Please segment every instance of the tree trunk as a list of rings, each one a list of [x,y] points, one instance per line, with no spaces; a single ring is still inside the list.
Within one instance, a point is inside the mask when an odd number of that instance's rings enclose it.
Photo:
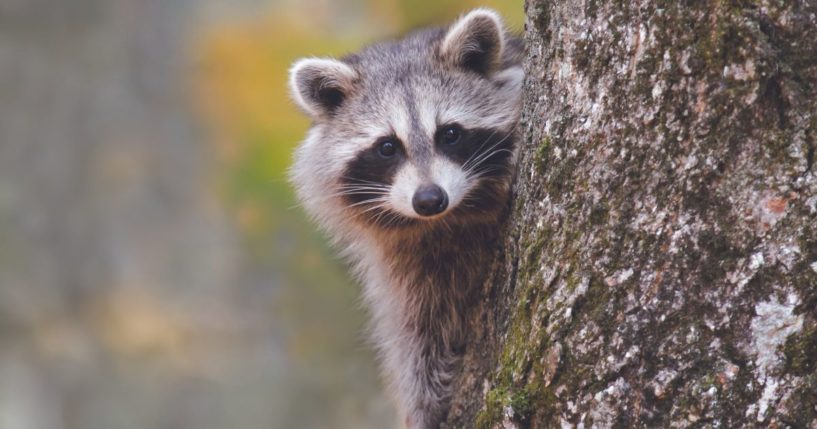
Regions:
[[[484,289],[484,297],[470,320],[472,336],[452,403],[448,427],[776,427],[817,428],[817,167],[813,164],[817,145],[817,1],[650,1],[529,0],[526,5],[527,79],[521,128],[524,135],[512,209],[503,246]]]

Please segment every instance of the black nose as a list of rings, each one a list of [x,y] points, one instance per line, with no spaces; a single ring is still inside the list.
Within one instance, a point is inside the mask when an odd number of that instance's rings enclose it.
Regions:
[[[448,202],[448,198],[444,190],[442,190],[438,185],[432,185],[419,188],[413,197],[412,202],[415,211],[422,216],[432,216],[441,213],[447,208]]]

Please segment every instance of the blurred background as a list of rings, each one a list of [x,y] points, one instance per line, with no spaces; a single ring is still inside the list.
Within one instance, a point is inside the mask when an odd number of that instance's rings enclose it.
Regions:
[[[299,56],[343,54],[365,43],[420,25],[444,23],[473,6],[484,5],[499,9],[513,28],[522,31],[522,1],[291,0],[0,0],[0,429],[305,428],[396,428],[395,411],[382,393],[374,359],[361,332],[366,316],[358,301],[358,289],[295,202],[285,178],[291,152],[309,125],[288,100],[285,76],[290,63]]]

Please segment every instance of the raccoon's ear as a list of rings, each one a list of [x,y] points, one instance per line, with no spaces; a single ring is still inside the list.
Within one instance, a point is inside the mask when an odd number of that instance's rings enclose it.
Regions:
[[[352,92],[358,77],[357,72],[350,66],[339,60],[319,58],[305,58],[295,62],[291,68],[289,83],[292,97],[302,110],[314,118],[331,115],[346,99]]]
[[[450,26],[440,45],[440,55],[443,60],[452,64],[487,76],[498,67],[505,44],[504,28],[499,14],[490,9],[480,8],[467,13]]]

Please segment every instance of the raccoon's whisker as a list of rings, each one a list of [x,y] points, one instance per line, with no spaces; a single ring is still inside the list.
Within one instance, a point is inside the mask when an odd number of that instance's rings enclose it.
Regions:
[[[379,224],[384,227],[390,227],[393,223],[393,221],[390,214],[386,211],[382,211],[374,218],[373,222]]]
[[[336,192],[335,194],[340,194],[352,192],[366,192],[387,193],[385,192],[389,190],[388,189],[376,188],[350,188],[346,189],[343,189]]]
[[[378,214],[371,219],[371,222],[377,224],[384,226],[388,226],[389,222],[388,221],[388,213],[385,211],[379,211]]]
[[[356,188],[352,189],[342,190],[338,192],[327,194],[323,197],[327,199],[339,196],[349,195],[372,194],[378,195],[385,194],[387,189],[379,189],[371,188],[373,189],[365,188]]]
[[[494,151],[489,153],[481,159],[479,163],[475,164],[472,168],[473,169],[480,166],[481,164],[489,159],[493,156],[500,153],[506,152],[512,154],[513,152],[512,150],[508,149],[498,149]]]
[[[388,199],[381,199],[377,200],[371,200],[354,204],[349,207],[351,207],[364,204],[367,203],[379,203],[377,204],[372,206],[364,210],[364,211],[360,213],[363,214],[374,210],[383,208],[387,207]]]
[[[376,194],[385,194],[384,190],[372,189],[351,189],[337,192],[332,194],[326,194],[332,196],[344,195],[361,194],[369,193]]]
[[[483,162],[487,161],[491,157],[499,153],[505,152],[512,153],[512,151],[508,149],[499,149],[489,153],[477,164],[473,166],[465,172],[468,177],[477,177],[481,174],[484,174],[484,170],[479,170],[479,168]],[[501,168],[503,167],[493,166],[496,168]]]
[[[348,206],[349,207],[354,207],[369,204],[379,203],[378,206],[373,207],[371,207],[367,209],[362,213],[365,213],[373,209],[373,208],[377,208],[382,205],[384,205],[390,200],[383,198],[374,198],[376,199],[367,200],[355,203]]]
[[[463,163],[463,169],[467,169],[472,160],[480,154],[482,149],[485,145],[485,144],[489,142],[498,131],[498,129],[495,129],[481,144],[471,156],[467,159],[465,163]]]
[[[390,188],[386,187],[382,187],[364,186],[355,186],[353,187],[349,187],[338,188],[340,192],[347,191],[363,190],[372,191],[386,191]]]
[[[389,227],[395,224],[395,214],[388,210],[380,210],[374,218],[373,217],[373,222],[380,224],[385,227]]]
[[[501,141],[493,145],[483,152],[482,149],[485,145],[485,144],[489,142],[489,139],[486,139],[474,153],[467,162],[463,164],[463,169],[467,170],[473,167],[485,153],[491,150],[501,143]]]
[[[343,192],[335,194],[329,195],[329,197],[347,196],[364,195],[370,195],[374,198],[379,198],[386,194],[381,192],[377,192],[368,190],[363,191]]]
[[[448,230],[450,232],[453,234],[453,229],[446,218],[444,217],[439,220],[443,223],[443,224]]]
[[[481,152],[481,156],[479,157],[480,161],[473,161],[472,165],[480,163],[483,159],[487,158],[484,155],[490,152],[498,146],[506,141],[510,136],[514,134],[514,130],[510,130],[505,136],[496,143],[493,145],[488,149],[483,152]]]
[[[506,140],[515,131],[510,130],[507,134],[496,143],[486,150],[482,152],[482,149],[486,143],[490,142],[498,130],[494,130],[483,142],[480,146],[469,159],[464,165],[465,166],[472,165],[475,159],[486,152],[488,152]]]
[[[384,210],[383,213],[385,213],[385,223],[381,225],[385,227],[399,226],[400,224],[405,222],[405,217],[399,213],[389,210]]]
[[[361,190],[359,189],[366,190],[388,190],[390,186],[382,185],[377,185],[357,184],[353,185],[343,185],[337,188],[339,190]]]
[[[404,225],[408,222],[406,220],[407,218],[399,214],[393,214],[393,217],[392,226],[397,226]]]
[[[388,189],[389,187],[388,185],[369,183],[362,183],[358,184],[357,183],[353,184],[346,184],[339,186],[339,189],[360,188],[369,188]]]
[[[373,207],[365,212],[360,212],[359,216],[366,219],[371,222],[377,224],[381,223],[381,221],[384,216],[388,211],[384,204],[379,206]],[[366,213],[371,212],[373,213]]]
[[[464,170],[469,170],[483,162],[495,153],[491,151],[493,150],[502,143],[509,137],[513,134],[513,130],[508,133],[500,140],[494,144],[489,148],[483,152],[478,151],[475,153],[479,155],[469,162],[465,163],[463,167]]]
[[[472,177],[473,178],[482,178],[490,173],[497,171],[507,170],[503,168],[488,168],[490,169],[481,170],[475,173]]]
[[[382,226],[388,228],[396,224],[395,218],[393,214],[386,211],[382,211],[375,219],[375,222],[380,224]]]
[[[365,215],[371,212],[375,212],[375,218],[383,213],[388,211],[388,207],[389,199],[385,198],[379,198],[381,199],[369,200],[364,203],[376,203],[369,207],[359,213],[361,215]]]
[[[366,185],[387,186],[382,183],[375,182],[347,176],[343,176],[339,179],[346,181],[349,181],[348,185],[356,185],[361,184]]]
[[[346,193],[342,193],[328,194],[324,196],[320,197],[320,201],[326,201],[334,199],[334,198],[347,196],[360,195],[372,194],[371,190],[366,192]]]
[[[480,154],[469,166],[470,169],[477,165],[483,162],[491,156],[498,152],[496,151],[510,151],[510,149],[503,148],[501,149],[494,149],[502,143],[502,141],[499,141],[488,149]]]

